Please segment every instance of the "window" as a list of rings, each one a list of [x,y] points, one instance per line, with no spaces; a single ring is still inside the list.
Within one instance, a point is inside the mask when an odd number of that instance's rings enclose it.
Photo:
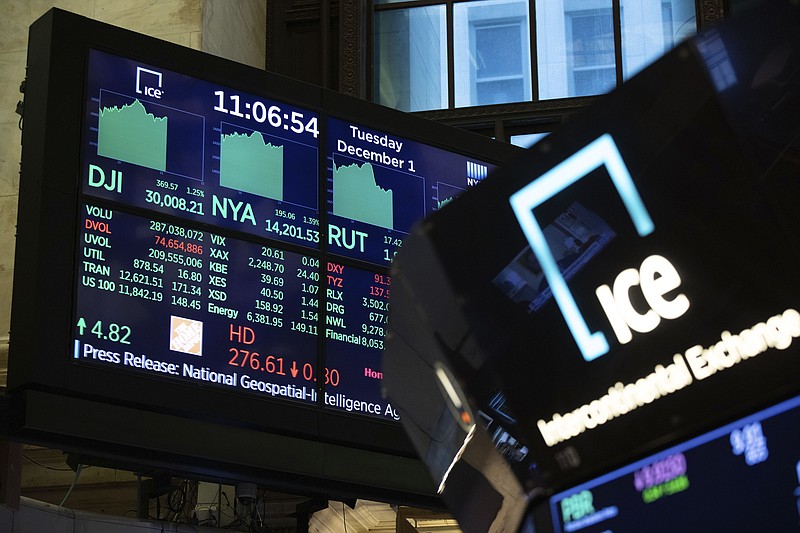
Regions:
[[[569,52],[570,96],[580,96],[604,93],[616,86],[616,74],[612,16],[610,8],[567,13],[567,45]]]
[[[378,103],[406,111],[416,111],[447,108],[447,50],[444,6],[434,5],[423,7],[376,12],[374,39],[374,85],[375,99]]]
[[[536,132],[538,133],[533,133],[518,135],[511,135],[509,139],[510,143],[517,146],[525,148],[529,148],[535,144],[547,135],[547,133]]]
[[[617,81],[627,79],[696,31],[695,0],[375,0],[373,34],[373,98],[380,103],[408,111],[467,108],[471,106],[541,101],[551,99],[598,95],[616,87]]]
[[[531,101],[530,48],[528,13],[528,4],[526,0],[484,0],[454,4],[454,63],[455,107]]]
[[[696,33],[696,20],[694,3],[683,0],[620,0],[621,6],[622,68],[624,80],[631,77],[686,38],[690,37]]]
[[[470,102],[479,105],[521,101],[525,99],[525,95],[520,33],[520,23],[497,25],[482,25],[474,28],[474,46],[470,48],[473,55],[474,86],[470,91]],[[458,100],[459,93],[457,91],[456,96]]]

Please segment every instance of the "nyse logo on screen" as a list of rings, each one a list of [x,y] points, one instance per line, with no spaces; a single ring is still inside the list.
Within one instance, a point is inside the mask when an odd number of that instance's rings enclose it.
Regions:
[[[136,73],[136,92],[139,94],[143,94],[155,98],[160,99],[163,94],[162,85],[162,74],[163,73],[139,66],[137,66]]]
[[[605,167],[640,237],[645,237],[654,231],[654,224],[634,184],[626,165],[611,135],[604,134],[511,196],[510,202],[520,225],[540,265],[566,323],[584,359],[590,361],[609,353],[609,344],[604,332],[590,331],[547,242],[542,228],[533,213],[535,208],[598,168]],[[666,294],[680,286],[680,277],[674,266],[663,256],[653,255],[646,258],[639,269],[630,268],[623,271],[614,279],[613,290],[607,285],[598,286],[596,294],[620,343],[630,342],[633,338],[631,330],[644,334],[656,328],[662,318],[673,319],[683,315],[689,307],[689,300],[682,294],[666,299]],[[631,305],[630,292],[634,286],[638,286],[651,309],[641,314]]]

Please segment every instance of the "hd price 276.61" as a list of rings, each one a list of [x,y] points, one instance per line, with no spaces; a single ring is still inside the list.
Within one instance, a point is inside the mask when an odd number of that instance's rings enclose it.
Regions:
[[[290,375],[294,378],[301,377],[306,381],[316,381],[313,364],[309,363],[298,365],[295,360],[288,364],[283,357],[271,355],[262,355],[257,352],[231,347],[228,352],[232,355],[229,361],[229,365],[282,376]],[[340,382],[340,375],[338,370],[326,368],[324,374],[324,384],[336,387]]]

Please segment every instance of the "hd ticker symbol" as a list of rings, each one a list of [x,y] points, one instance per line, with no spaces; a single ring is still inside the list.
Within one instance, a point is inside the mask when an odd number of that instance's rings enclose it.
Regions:
[[[616,144],[610,134],[604,134],[599,137],[515,193],[511,195],[510,202],[525,236],[540,265],[568,327],[585,361],[591,361],[609,352],[609,345],[605,335],[601,331],[591,332],[583,317],[547,243],[542,229],[532,210],[573,184],[594,170],[604,165],[633,222],[638,235],[643,238],[654,231],[654,224],[640,197]]]

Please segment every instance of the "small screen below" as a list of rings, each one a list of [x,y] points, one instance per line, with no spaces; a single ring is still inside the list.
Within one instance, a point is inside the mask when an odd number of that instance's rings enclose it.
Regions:
[[[616,533],[647,531],[785,531],[796,530],[800,519],[800,396],[789,400],[602,476],[554,496],[550,501],[554,530],[559,533],[612,531]]]

